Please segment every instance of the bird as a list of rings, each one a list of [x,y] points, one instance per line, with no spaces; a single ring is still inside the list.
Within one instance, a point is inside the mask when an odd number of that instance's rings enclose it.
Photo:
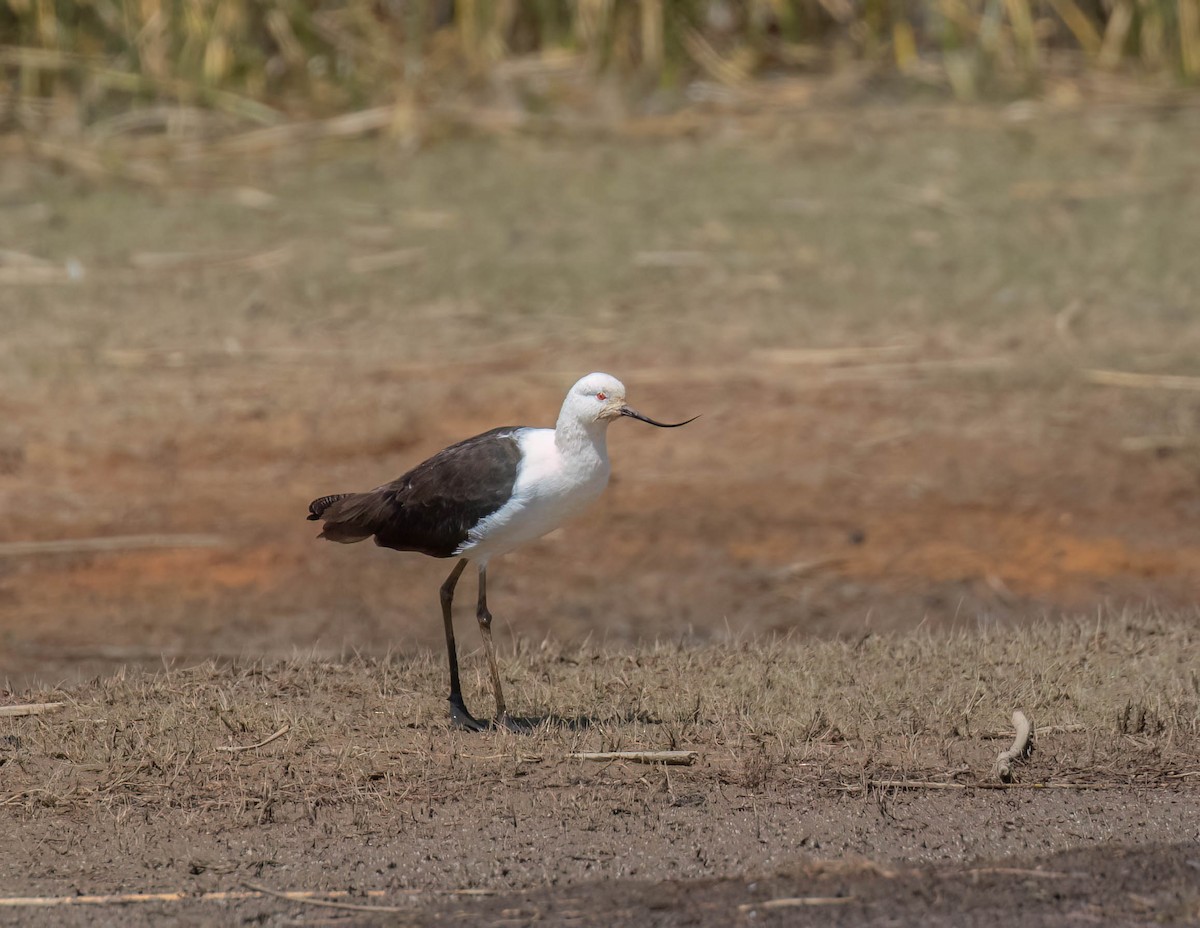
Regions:
[[[609,424],[626,416],[660,428],[679,428],[699,417],[675,423],[657,422],[628,405],[625,386],[614,376],[596,371],[578,380],[566,394],[554,428],[511,426],[495,428],[448,446],[392,481],[365,492],[324,495],[310,502],[308,520],[324,522],[319,538],[350,545],[373,537],[377,546],[436,557],[459,559],[439,589],[449,666],[451,725],[469,731],[520,727],[508,715],[491,633],[492,617],[487,604],[487,569],[490,561],[552,531],[596,500],[607,485],[611,471],[606,441]],[[463,700],[452,617],[454,590],[468,563],[474,563],[478,572],[477,622],[484,642],[495,703],[495,715],[489,723],[472,716]]]

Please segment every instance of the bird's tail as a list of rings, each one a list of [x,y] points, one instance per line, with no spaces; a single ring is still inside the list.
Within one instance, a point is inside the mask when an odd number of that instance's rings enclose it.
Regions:
[[[306,518],[310,521],[317,521],[321,519],[323,514],[332,504],[354,494],[340,493],[321,497],[311,502],[309,506],[309,514]]]
[[[365,494],[344,493],[325,496],[310,502],[308,520],[314,521],[326,519],[323,530],[318,537],[331,541],[347,544],[363,541],[375,532],[374,527],[360,525],[359,514],[355,507],[355,502],[361,502]],[[336,505],[352,498],[351,502],[341,506]],[[351,507],[349,512],[342,511],[347,506]]]

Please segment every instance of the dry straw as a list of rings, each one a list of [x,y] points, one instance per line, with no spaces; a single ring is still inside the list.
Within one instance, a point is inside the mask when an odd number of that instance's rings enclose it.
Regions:
[[[505,655],[504,672],[522,696],[518,711],[533,723],[528,731],[467,736],[446,729],[443,660],[432,650],[404,659],[327,661],[300,655],[289,661],[209,664],[157,673],[125,673],[73,687],[27,694],[0,722],[1,803],[32,815],[121,808],[130,802],[163,808],[221,810],[257,827],[278,814],[314,818],[322,808],[366,809],[468,796],[504,783],[526,792],[539,784],[648,778],[670,793],[678,782],[700,792],[726,783],[753,792],[784,785],[885,798],[898,791],[1179,789],[1200,773],[1200,689],[1190,656],[1200,639],[1193,614],[1168,617],[1132,613],[1100,620],[1065,621],[967,634],[874,636],[853,640],[750,641],[681,649],[675,642],[629,650],[545,644]],[[1012,783],[993,773],[999,739],[1012,743],[1011,706],[1038,720],[1038,752],[1022,762]],[[467,690],[477,694],[487,686],[483,660],[465,659]]]
[[[268,126],[288,115],[328,114],[473,88],[485,91],[518,77],[535,96],[554,75],[617,74],[647,89],[656,85],[681,86],[695,78],[735,88],[756,76],[834,69],[845,62],[863,62],[876,71],[893,70],[970,97],[997,83],[1033,86],[1049,66],[1068,58],[1106,69],[1129,66],[1191,79],[1200,76],[1200,0],[911,0],[906,3],[871,0],[547,0],[533,4],[505,0],[403,0],[383,5],[373,0],[58,0],[3,0],[0,11],[0,101],[22,123],[45,115],[44,101],[74,101],[86,123],[140,103],[199,106]]]

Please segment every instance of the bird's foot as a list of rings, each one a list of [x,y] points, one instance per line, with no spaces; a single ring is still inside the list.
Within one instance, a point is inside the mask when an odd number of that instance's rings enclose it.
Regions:
[[[452,725],[456,728],[467,731],[480,732],[488,729],[489,725],[473,717],[466,707],[461,695],[453,694],[450,698],[450,717]]]

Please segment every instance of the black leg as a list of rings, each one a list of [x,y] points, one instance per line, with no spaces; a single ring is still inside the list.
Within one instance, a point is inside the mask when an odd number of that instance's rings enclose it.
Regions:
[[[450,675],[450,714],[452,722],[458,727],[474,731],[481,731],[486,727],[472,716],[465,706],[462,695],[452,619],[452,604],[455,587],[467,563],[466,558],[460,560],[440,588],[440,594],[448,652]]]
[[[505,725],[507,721],[506,707],[491,632],[492,616],[487,606],[486,595],[486,566],[480,564],[478,578],[478,592],[477,619],[483,638],[491,675],[496,706],[495,723],[497,727]]]

